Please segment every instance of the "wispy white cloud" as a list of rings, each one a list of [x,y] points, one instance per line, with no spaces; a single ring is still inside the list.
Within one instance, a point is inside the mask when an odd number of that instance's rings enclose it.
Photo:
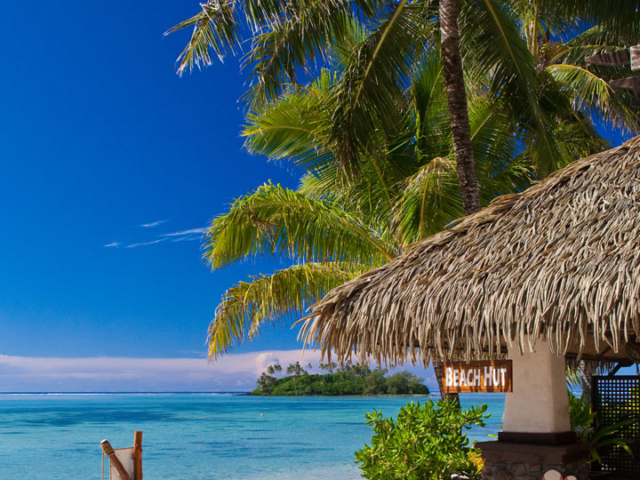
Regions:
[[[162,234],[161,236],[164,237],[183,237],[197,235],[201,235],[205,233],[209,229],[206,227],[202,227],[204,228],[197,228],[181,231],[169,233]]]
[[[125,245],[119,242],[114,242],[104,245],[105,248],[120,248],[120,247],[128,249],[153,245],[166,241],[170,241],[172,243],[197,241],[201,239],[203,234],[209,229],[206,227],[202,227],[166,233],[157,235],[155,239],[148,241],[138,242]],[[169,220],[160,220],[150,223],[139,225],[139,227],[146,228],[151,228],[156,227],[167,222]]]
[[[0,392],[25,392],[140,391],[248,391],[255,388],[257,378],[269,365],[278,363],[284,366],[298,361],[304,366],[311,362],[313,368],[312,372],[319,372],[320,352],[295,350],[276,350],[239,354],[229,354],[212,363],[203,358],[147,358],[105,357],[73,358],[0,356]],[[426,370],[422,367],[406,365],[393,370],[406,369],[425,379],[432,391],[438,391],[432,369]]]
[[[191,236],[175,237],[171,238],[171,243],[184,242],[199,241],[202,237],[199,235],[195,236]]]
[[[167,239],[161,238],[163,239],[159,239],[147,242],[141,242],[128,245],[124,247],[128,249],[132,248],[136,248],[138,247],[151,245],[159,243],[164,241]]]
[[[163,224],[167,222],[169,220],[158,220],[150,223],[138,225],[141,227],[144,228],[151,228],[156,227]]]

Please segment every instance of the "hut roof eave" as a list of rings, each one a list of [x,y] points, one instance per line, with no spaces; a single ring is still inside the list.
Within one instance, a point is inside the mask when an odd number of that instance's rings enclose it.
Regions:
[[[543,336],[557,353],[592,356],[608,360],[626,358],[625,344],[634,342],[640,333],[640,136],[619,147],[575,162],[521,193],[502,196],[477,213],[464,218],[450,228],[413,245],[398,258],[333,290],[312,307],[311,313],[303,319],[302,337],[326,353],[334,351],[340,361],[355,357],[362,359],[373,357],[380,362],[429,361],[433,351],[444,357],[477,358],[498,357],[507,345],[528,349],[535,338]]]

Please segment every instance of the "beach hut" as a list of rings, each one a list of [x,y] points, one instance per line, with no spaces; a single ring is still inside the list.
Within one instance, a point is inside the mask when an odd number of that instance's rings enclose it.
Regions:
[[[486,465],[483,478],[519,479],[523,471],[543,473],[550,465],[564,476],[575,475],[581,480],[586,477],[583,445],[576,444],[570,429],[565,381],[565,361],[638,362],[640,328],[640,136],[616,148],[575,162],[523,192],[499,197],[483,210],[462,219],[446,230],[414,245],[396,259],[329,292],[302,322],[302,338],[341,361],[374,359],[383,363],[421,362],[427,365],[433,357],[462,360],[510,358],[513,366],[513,392],[506,395],[504,429],[499,441],[482,444]]]

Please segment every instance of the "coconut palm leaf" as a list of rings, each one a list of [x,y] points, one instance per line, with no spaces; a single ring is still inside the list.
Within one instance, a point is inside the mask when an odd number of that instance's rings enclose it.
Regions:
[[[543,176],[567,163],[568,159],[562,155],[562,151],[552,136],[552,126],[554,121],[540,106],[538,96],[538,82],[535,59],[528,47],[512,11],[506,9],[507,4],[496,0],[470,0],[467,4],[461,16],[464,60],[470,65],[471,72],[490,79],[490,88],[495,96],[512,105],[514,116],[520,117],[520,123],[527,126],[528,131],[535,135],[535,142],[531,144],[533,161],[539,174]]]
[[[638,130],[640,126],[640,118],[637,111],[624,104],[607,81],[584,68],[577,65],[555,64],[547,67],[547,70],[557,82],[567,89],[572,99],[574,110],[581,110],[604,123],[631,131]]]
[[[381,127],[390,132],[395,131],[402,120],[399,107],[404,101],[403,93],[409,83],[411,72],[411,66],[426,44],[430,35],[433,31],[433,22],[428,22],[428,14],[432,9],[432,3],[427,1],[410,4],[407,0],[403,0],[397,4],[389,7],[387,14],[373,26],[372,32],[352,53],[336,87],[333,118],[333,136],[337,144],[341,166],[351,173],[357,172],[359,159],[362,154],[371,154],[371,143],[378,134]]]
[[[227,290],[223,296],[223,300],[216,309],[215,316],[210,324],[208,333],[209,357],[214,359],[231,349],[233,345],[255,337],[265,324],[285,324],[298,318],[307,308],[330,290],[363,273],[371,267],[365,265],[342,263],[307,263],[302,265],[296,265],[278,271],[271,275],[261,275],[253,278],[248,282],[240,282]]]
[[[556,58],[552,58],[550,63],[565,63],[575,65],[585,65],[585,57],[597,54],[621,50],[626,48],[626,44],[618,42],[620,39],[612,35],[611,31],[600,25],[596,25],[574,36],[564,43],[558,52],[559,54]],[[630,70],[617,68],[613,69],[609,68],[605,70],[612,73],[621,69],[624,75],[629,75]]]
[[[514,125],[507,113],[499,110],[499,103],[493,102],[486,98],[476,97],[470,98],[469,113],[472,143],[476,165],[476,172],[481,188],[481,200],[484,205],[488,204],[496,195],[523,190],[529,186],[533,173],[530,165],[523,158],[517,159],[522,150],[517,138],[513,135]],[[449,157],[437,157],[432,159],[403,182],[397,207],[394,213],[394,221],[402,232],[402,245],[408,245],[439,231],[464,214],[454,157],[450,153]],[[445,134],[445,138],[450,138],[450,134]]]
[[[469,115],[472,145],[476,162],[476,170],[480,187],[480,200],[482,205],[486,206],[497,196],[509,193],[522,191],[531,185],[531,181],[535,176],[534,164],[527,158],[520,156],[525,149],[520,138],[513,134],[518,131],[516,123],[507,110],[498,102],[493,101],[487,94],[478,97],[472,98],[469,104]]]
[[[281,20],[272,23],[267,31],[253,35],[251,49],[244,59],[244,64],[250,71],[250,79],[254,82],[244,97],[250,108],[255,109],[264,104],[275,100],[283,91],[283,86],[296,81],[298,72],[319,57],[324,63],[333,38],[342,38],[348,36],[355,20],[351,13],[349,0],[299,0],[295,2],[288,3]]]
[[[566,18],[578,18],[586,25],[601,25],[610,32],[610,35],[625,44],[630,45],[637,44],[640,40],[640,8],[638,0],[613,1],[591,0],[564,0],[560,2],[555,0],[537,0],[542,7],[554,12],[559,16]]]
[[[377,219],[389,218],[394,196],[393,184],[406,176],[405,162],[397,158],[398,154],[387,154],[377,157],[370,155],[363,158],[361,166],[362,176],[348,181],[338,163],[335,144],[328,134],[331,124],[330,114],[324,107],[324,102],[331,93],[335,76],[324,70],[310,88],[291,89],[274,103],[263,108],[260,113],[248,115],[249,123],[242,134],[247,137],[246,146],[251,152],[265,155],[271,159],[286,159],[305,169],[307,173],[303,178],[299,192],[306,196],[317,200],[338,201],[347,211],[358,211],[366,216],[373,213]],[[376,142],[380,147],[374,151],[394,146],[384,147],[384,140],[379,138]],[[380,224],[375,219],[371,224]]]
[[[250,256],[265,255],[269,256],[280,255],[295,261],[301,260],[308,262],[334,261],[355,262],[367,259],[375,263],[393,258],[396,253],[394,246],[385,241],[381,233],[336,205],[307,198],[296,192],[268,182],[253,193],[236,200],[227,213],[214,219],[205,237],[206,241],[204,256],[213,269],[223,267],[237,260]]]
[[[452,158],[436,157],[404,182],[401,195],[395,211],[394,220],[402,234],[402,244],[408,245],[442,229],[447,224],[464,214],[455,162]]]
[[[411,128],[411,132],[415,131],[417,155],[421,156],[426,155],[427,159],[438,157],[447,157],[451,152],[452,144],[450,120],[446,93],[443,67],[437,49],[433,49],[428,53],[423,55],[416,64],[411,93],[413,106],[411,117],[415,119],[415,130]],[[425,164],[418,159],[421,166]]]
[[[289,88],[276,102],[264,106],[256,113],[252,112],[247,115],[247,122],[242,133],[246,139],[245,146],[250,152],[263,155],[272,160],[286,159],[305,169],[321,169],[327,164],[335,164],[335,155],[329,138],[330,122],[329,113],[322,107],[334,83],[334,76],[327,70],[322,70],[318,78],[309,87]]]
[[[327,61],[326,53],[334,39],[340,40],[349,36],[349,32],[364,19],[378,15],[384,8],[382,0],[298,0],[285,2],[278,0],[210,0],[202,4],[199,13],[169,29],[166,34],[193,27],[191,39],[177,60],[178,72],[181,76],[186,69],[192,70],[194,66],[210,65],[212,60],[209,50],[213,50],[220,60],[228,53],[234,53],[234,47],[241,45],[243,31],[250,31],[252,47],[244,59],[244,67],[249,68],[254,84],[244,96],[250,106],[255,107],[276,98],[281,92],[284,85],[295,82],[297,69],[305,68],[317,58]]]
[[[176,25],[167,31],[166,35],[185,28],[193,27],[191,39],[176,61],[178,68],[178,74],[182,75],[187,68],[191,71],[194,66],[208,66],[212,64],[210,49],[214,51],[220,60],[240,42],[240,29],[236,15],[236,3],[232,0],[220,0],[201,4],[201,11],[192,17]]]

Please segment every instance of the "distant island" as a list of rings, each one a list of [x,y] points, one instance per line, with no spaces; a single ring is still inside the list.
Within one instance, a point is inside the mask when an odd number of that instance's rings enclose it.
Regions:
[[[249,395],[268,396],[301,396],[382,395],[428,395],[430,392],[427,386],[422,383],[423,379],[409,372],[405,371],[386,376],[388,370],[382,369],[371,370],[367,365],[345,365],[339,368],[335,363],[319,364],[319,368],[326,373],[318,374],[311,374],[307,371],[312,368],[310,364],[305,369],[297,362],[288,366],[283,374],[283,367],[279,365],[270,365],[257,381],[257,388]]]

